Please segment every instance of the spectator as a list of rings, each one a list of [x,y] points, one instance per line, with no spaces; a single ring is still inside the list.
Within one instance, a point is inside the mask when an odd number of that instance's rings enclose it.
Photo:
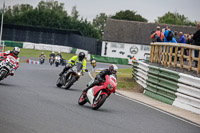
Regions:
[[[177,43],[176,39],[174,37],[173,33],[168,26],[167,26],[164,33],[164,42],[168,42]]]
[[[164,34],[160,31],[160,27],[158,26],[157,25],[156,31],[152,34],[151,34],[150,38],[154,40],[154,42],[163,42],[164,38]]]
[[[184,43],[185,45],[186,41],[185,36],[184,37],[183,32],[179,32],[179,41],[177,42],[182,43]]]
[[[200,21],[197,25],[197,29],[198,29],[194,34],[192,40],[193,38],[193,44],[196,45],[200,46]]]
[[[137,59],[133,56],[132,59],[131,63],[132,63],[133,66],[134,62],[133,61]]]
[[[195,45],[200,46],[200,21],[197,25],[197,30],[194,34],[192,38],[193,39],[192,44]],[[198,57],[199,51],[197,50],[195,50],[195,57],[199,58]],[[197,61],[195,61],[195,67],[197,67]]]
[[[192,40],[192,34],[191,33],[187,36],[188,40],[186,42],[187,44],[191,44]]]
[[[174,31],[174,36],[177,42],[179,42],[179,38],[178,33],[177,31]]]

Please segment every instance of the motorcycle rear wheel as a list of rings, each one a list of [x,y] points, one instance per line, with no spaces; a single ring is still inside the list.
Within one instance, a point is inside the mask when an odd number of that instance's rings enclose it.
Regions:
[[[87,103],[87,101],[85,97],[84,99],[83,92],[79,98],[78,103],[80,105],[85,105],[83,104]]]
[[[1,70],[3,71],[0,71],[0,80],[3,80],[5,77],[7,73],[5,70]]]
[[[92,106],[92,109],[95,110],[99,109],[103,104],[105,101],[107,97],[104,93],[102,96],[101,94],[99,98],[96,102],[95,100]]]

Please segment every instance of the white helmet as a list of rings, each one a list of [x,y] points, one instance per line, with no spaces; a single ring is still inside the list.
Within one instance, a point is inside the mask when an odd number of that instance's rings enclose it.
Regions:
[[[12,53],[16,56],[18,56],[18,55],[20,52],[20,48],[18,47],[14,47],[12,52],[14,52]]]
[[[109,69],[110,73],[115,74],[117,73],[118,69],[118,67],[114,64],[113,64],[109,66]]]

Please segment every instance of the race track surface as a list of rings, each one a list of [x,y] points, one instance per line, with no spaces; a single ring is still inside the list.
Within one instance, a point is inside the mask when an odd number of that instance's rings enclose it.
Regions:
[[[19,68],[16,72],[14,77],[10,77],[0,82],[0,133],[200,133],[200,128],[153,109],[148,107],[113,94],[109,97],[101,108],[96,111],[92,110],[89,104],[82,106],[78,106],[78,99],[82,90],[91,79],[87,73],[68,90],[57,88],[55,83],[58,77],[58,73],[62,70],[62,67],[49,66],[47,63],[43,65],[34,65],[23,63],[21,63]],[[109,64],[100,63],[98,68],[107,68]],[[129,67],[131,66],[128,66],[119,65],[120,68]],[[88,68],[91,72],[91,67],[88,63]]]

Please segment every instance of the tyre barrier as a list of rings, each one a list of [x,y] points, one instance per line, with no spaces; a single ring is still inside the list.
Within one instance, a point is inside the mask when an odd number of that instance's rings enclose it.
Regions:
[[[176,72],[174,71],[149,65],[144,62],[140,61],[134,61],[133,68],[133,79],[145,89],[144,94],[148,96],[168,104],[175,106],[200,114],[200,78],[199,78],[185,74]]]
[[[40,62],[38,61],[36,61],[28,59],[27,60],[26,62],[30,64],[40,64]]]

